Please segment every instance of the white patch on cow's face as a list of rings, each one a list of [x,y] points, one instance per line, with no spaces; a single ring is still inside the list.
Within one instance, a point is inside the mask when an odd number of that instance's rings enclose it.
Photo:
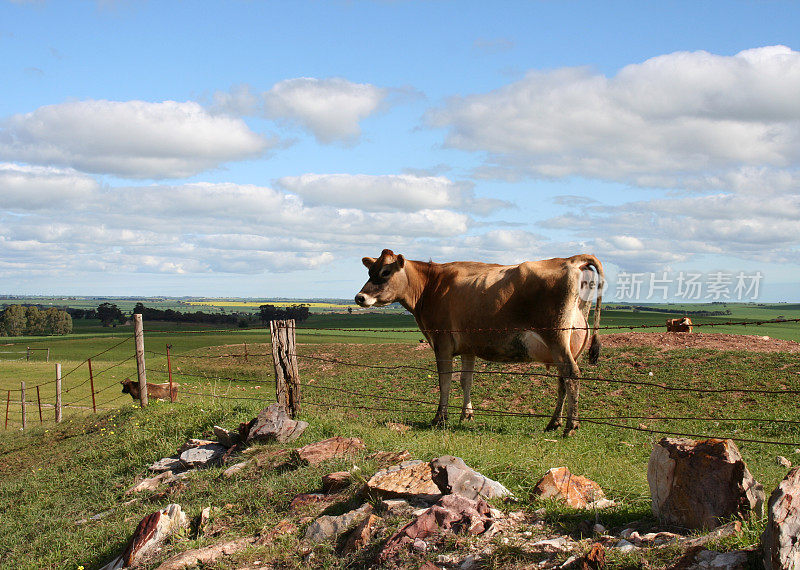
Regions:
[[[360,307],[368,308],[376,305],[377,299],[374,297],[365,295],[362,293],[356,297],[356,302]]]

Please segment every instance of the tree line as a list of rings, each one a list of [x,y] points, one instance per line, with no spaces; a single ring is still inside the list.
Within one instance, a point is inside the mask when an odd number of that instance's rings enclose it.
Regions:
[[[9,305],[4,308],[0,317],[0,336],[29,336],[62,335],[71,333],[73,329],[72,316],[66,311],[51,307],[43,310],[36,306]]]

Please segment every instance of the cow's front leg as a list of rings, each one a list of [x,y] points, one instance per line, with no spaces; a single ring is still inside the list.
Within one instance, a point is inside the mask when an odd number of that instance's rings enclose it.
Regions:
[[[442,425],[448,420],[448,409],[453,369],[453,359],[452,355],[442,356],[437,355],[437,367],[439,383],[439,391],[440,399],[437,411],[432,423],[434,425]]]
[[[566,395],[565,380],[560,374],[558,378],[557,400],[555,409],[550,421],[544,431],[552,431],[558,429],[562,424],[561,418]]]
[[[460,374],[460,382],[463,394],[463,403],[460,420],[473,420],[474,414],[471,399],[471,389],[474,373],[475,355],[461,355],[461,364],[462,368]]]
[[[566,437],[571,435],[579,428],[578,413],[579,385],[579,379],[580,371],[570,351],[565,348],[562,355],[562,360],[559,364],[559,382],[565,388],[566,404],[566,423],[563,435]]]

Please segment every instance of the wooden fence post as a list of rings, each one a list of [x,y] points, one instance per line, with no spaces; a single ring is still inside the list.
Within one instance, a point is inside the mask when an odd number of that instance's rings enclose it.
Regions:
[[[40,420],[40,424],[43,424],[43,421],[42,406],[41,402],[40,389],[38,384],[36,387],[37,392],[37,396],[38,408]]]
[[[147,406],[148,402],[144,345],[144,336],[142,314],[134,314],[134,329],[136,357],[138,378],[140,393],[140,406],[143,408]]]
[[[270,327],[276,382],[276,394],[278,403],[284,405],[294,419],[299,413],[301,397],[299,374],[296,355],[295,330],[295,321],[291,320],[284,321],[270,321]]]
[[[174,402],[173,381],[172,375],[171,360],[170,354],[171,344],[166,344],[166,352],[168,372],[169,388],[170,398],[170,402]]]
[[[22,426],[23,432],[27,428],[26,405],[26,390],[25,383],[23,380],[21,383],[21,400],[22,422]]]
[[[93,374],[92,363],[91,358],[87,359],[88,365],[89,374],[90,388],[92,397],[93,413],[97,414],[96,407],[95,394],[93,378]]]
[[[30,360],[30,356],[31,350],[29,346],[27,346],[26,349],[26,362]]]
[[[62,385],[61,370],[61,366],[60,362],[55,364],[56,378],[56,390],[55,413],[55,421],[59,424],[62,420],[62,398],[61,389]]]
[[[50,353],[50,349],[48,346],[46,356],[46,362],[49,362]]]
[[[8,390],[7,395],[7,404],[5,420],[5,428],[7,431],[8,425],[8,420],[10,407],[11,395],[11,390]]]

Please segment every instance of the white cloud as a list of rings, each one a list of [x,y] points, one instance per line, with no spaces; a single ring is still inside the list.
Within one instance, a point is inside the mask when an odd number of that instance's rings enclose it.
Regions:
[[[302,197],[305,202],[312,205],[321,204],[372,211],[402,211],[409,212],[424,209],[452,209],[484,213],[509,205],[501,200],[475,199],[472,184],[456,183],[443,176],[389,175],[378,176],[342,174],[306,174],[296,177],[285,177],[278,180],[278,185],[286,190]]]
[[[168,101],[157,103],[138,101],[119,102],[98,100],[90,100],[45,106],[29,113],[13,115],[5,121],[0,132],[0,158],[31,163],[69,167],[85,172],[111,174],[129,178],[182,178],[215,168],[226,162],[252,158],[262,154],[271,145],[265,138],[251,131],[241,119],[209,113],[197,103]]]
[[[26,187],[39,188],[62,181],[67,189],[77,187],[81,190],[58,208],[43,208],[41,196],[26,200],[13,193],[14,200],[0,201],[0,265],[7,277],[29,275],[38,267],[56,271],[104,272],[114,275],[139,272],[193,275],[227,273],[256,275],[261,273],[319,269],[352,255],[365,244],[375,244],[376,248],[390,242],[457,239],[469,230],[471,221],[468,215],[451,209],[426,207],[424,203],[414,210],[371,211],[350,207],[305,203],[301,197],[278,190],[251,185],[199,183],[179,185],[155,185],[124,187],[105,187],[72,171],[8,164],[1,171],[17,176],[24,173]],[[58,190],[48,190],[52,196],[58,197]],[[62,215],[66,206],[70,215]]]
[[[76,200],[85,200],[99,190],[99,184],[92,178],[70,169],[18,165],[10,163],[0,163],[0,209],[18,208],[29,210],[63,208]]]
[[[318,140],[323,143],[341,142],[352,143],[359,137],[361,132],[359,123],[379,110],[389,91],[369,84],[354,83],[341,78],[318,79],[314,78],[296,78],[282,81],[276,84],[267,92],[263,94],[264,113],[270,118],[295,123],[311,131]]]
[[[567,68],[544,72],[532,71],[522,80],[492,92],[456,98],[429,114],[429,124],[448,129],[446,144],[452,147],[487,153],[487,174],[499,176],[530,175],[545,177],[583,176],[648,185],[710,176],[745,166],[785,168],[800,162],[800,53],[780,45],[744,51],[734,56],[720,56],[702,52],[677,52],[625,67],[613,78],[598,74],[586,68]]]

